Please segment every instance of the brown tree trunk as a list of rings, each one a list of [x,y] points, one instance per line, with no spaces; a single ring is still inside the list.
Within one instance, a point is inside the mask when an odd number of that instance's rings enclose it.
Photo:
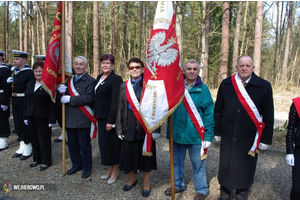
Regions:
[[[23,51],[23,18],[22,11],[22,7],[23,6],[19,5],[19,47],[20,51]],[[18,2],[21,4],[22,4],[22,1]]]
[[[42,32],[41,30],[42,41],[41,39],[42,43],[42,54],[45,55],[46,53],[46,47],[45,40],[46,36],[45,38],[46,33],[45,26],[45,21],[41,10],[41,6],[40,6],[38,1],[35,1],[35,5],[38,12],[38,14],[40,17],[41,22],[41,26]],[[37,24],[38,22],[38,17],[37,19]]]
[[[6,32],[5,36],[6,40],[6,47],[5,51],[8,52],[10,50],[9,45],[9,29],[10,19],[9,4],[10,3],[8,0],[6,10]],[[7,53],[6,58],[8,61],[10,57],[10,55],[9,57],[10,53]]]
[[[229,34],[230,16],[230,8],[229,1],[225,1],[224,0],[223,5],[222,26],[222,40],[221,59],[221,64],[219,74],[219,85],[226,77],[227,79],[228,65],[229,47]]]
[[[114,7],[114,3],[112,0],[111,5],[111,39],[110,37],[111,45],[111,54],[114,55],[115,55],[115,20]]]
[[[24,51],[27,52],[28,52],[28,17],[29,19],[28,13],[27,15],[26,13],[24,28]],[[25,12],[27,13],[28,11],[28,1],[25,1]]]
[[[279,47],[278,42],[278,38],[279,32],[278,34],[279,20],[279,2],[276,2],[277,12],[276,28],[275,32],[275,36],[274,51],[273,57],[274,57],[273,67],[274,71],[273,69],[272,83],[275,84],[276,82],[277,66],[277,57],[278,45]]]
[[[84,42],[85,40],[84,45],[84,55],[87,59],[88,57],[88,26],[89,22],[88,22],[89,6],[89,2],[87,1],[84,3],[86,4],[85,19],[85,35]],[[88,69],[91,70],[91,68]]]
[[[177,39],[180,55],[183,55],[181,54],[182,48],[182,15],[179,3],[181,2],[177,2],[176,7],[176,31]]]
[[[45,27],[45,33],[46,31],[45,35],[46,33],[45,41],[44,41],[46,45],[46,49],[48,45],[48,38],[47,40],[48,32],[48,3],[46,0],[44,3],[44,17],[45,21],[44,19],[45,23],[44,25]]]
[[[73,1],[71,1],[66,4],[68,4],[68,8],[67,27],[67,47],[71,61],[72,65],[73,64],[74,52],[74,12],[75,2]]]
[[[281,84],[285,84],[287,79],[287,72],[289,56],[290,46],[291,28],[292,27],[293,9],[293,1],[290,1],[289,10],[288,21],[286,37],[285,51],[283,63],[281,77]]]
[[[205,83],[207,83],[208,77],[208,64],[209,46],[210,36],[209,34],[211,30],[212,16],[212,10],[213,2],[209,1],[207,2],[206,3],[206,14],[207,16],[205,20],[204,35],[205,39],[204,40],[204,53],[203,64],[203,68],[202,81]]]
[[[261,57],[262,36],[263,20],[263,12],[264,2],[262,1],[257,1],[256,18],[255,29],[255,33],[254,52],[254,64],[255,68],[254,71],[259,77],[260,73]]]
[[[125,2],[125,11],[124,9],[125,17],[124,15],[125,20],[123,30],[123,49],[122,47],[123,51],[122,50],[123,54],[123,57],[126,59],[128,56],[128,51],[127,51],[128,49],[126,40],[127,34],[127,23],[128,15],[127,17],[128,13],[128,2]]]
[[[243,3],[241,0],[238,5],[238,8],[236,20],[236,26],[234,42],[233,50],[233,54],[232,69],[232,74],[235,70],[235,66],[237,65],[237,61],[239,56],[239,44],[240,32],[241,18]]]
[[[100,73],[100,67],[99,60],[100,62],[99,55],[99,3],[98,1],[94,1],[93,4],[93,51],[94,75],[93,75],[95,79]]]
[[[244,55],[246,51],[244,51],[245,44],[245,40],[247,31],[247,16],[249,4],[249,1],[246,1],[246,6],[244,14],[243,27],[243,34],[241,46],[240,53],[240,55]]]
[[[138,54],[139,58],[141,58],[141,54],[142,42],[142,31],[143,15],[143,1],[140,1],[140,6],[139,21],[139,34],[138,49]]]

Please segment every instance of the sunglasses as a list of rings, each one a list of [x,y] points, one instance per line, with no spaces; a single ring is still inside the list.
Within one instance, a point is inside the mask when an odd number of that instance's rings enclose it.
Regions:
[[[128,70],[134,70],[134,69],[138,70],[142,67],[140,66],[133,66],[128,68],[130,69]]]

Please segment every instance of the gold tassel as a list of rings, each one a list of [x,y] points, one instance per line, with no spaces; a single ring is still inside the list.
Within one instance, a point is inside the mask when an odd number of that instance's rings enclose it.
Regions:
[[[207,154],[206,154],[202,156],[201,155],[201,160],[203,160],[207,158]]]

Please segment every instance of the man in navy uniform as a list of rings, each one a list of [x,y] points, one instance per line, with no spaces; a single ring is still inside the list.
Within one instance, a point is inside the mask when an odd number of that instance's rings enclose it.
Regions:
[[[14,63],[16,67],[13,77],[9,77],[6,82],[12,84],[12,107],[14,123],[16,132],[18,136],[18,140],[20,143],[20,147],[13,156],[13,158],[20,157],[21,161],[27,159],[31,156],[32,152],[32,146],[30,142],[30,139],[28,131],[28,121],[24,119],[24,111],[25,93],[26,87],[28,82],[35,79],[34,76],[33,71],[27,64],[27,57],[29,53],[15,50],[12,50],[14,57]]]
[[[6,81],[10,76],[10,70],[8,66],[4,62],[4,58],[2,57],[6,54],[4,53],[6,52],[0,51],[0,106],[1,104],[0,113],[0,122],[1,120],[0,127],[0,151],[1,151],[8,148],[8,138],[10,135],[9,117],[10,115],[10,106],[11,88],[9,84],[8,85]]]

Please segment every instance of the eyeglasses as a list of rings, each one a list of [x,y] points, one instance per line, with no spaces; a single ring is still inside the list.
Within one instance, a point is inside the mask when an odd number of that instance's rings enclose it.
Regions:
[[[133,66],[128,68],[130,69],[128,70],[134,70],[134,69],[138,70],[142,67],[140,66]]]

